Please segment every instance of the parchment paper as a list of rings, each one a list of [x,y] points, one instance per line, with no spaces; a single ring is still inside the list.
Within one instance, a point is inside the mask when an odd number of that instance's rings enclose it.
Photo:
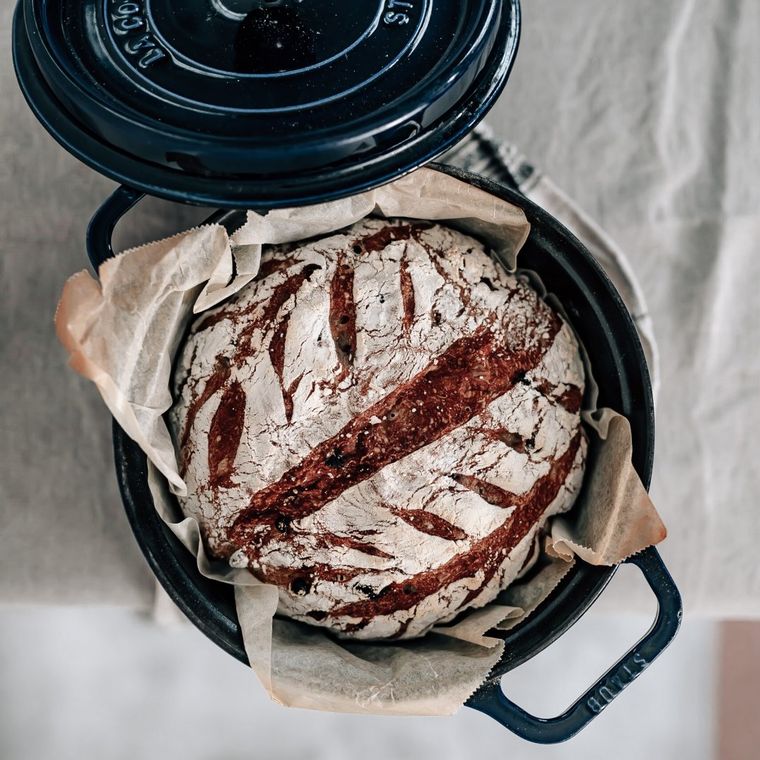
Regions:
[[[323,630],[275,617],[278,590],[206,556],[197,523],[178,514],[175,496],[185,494],[172,441],[162,416],[171,406],[170,380],[172,360],[191,316],[215,305],[250,282],[256,275],[263,245],[297,241],[341,229],[371,214],[444,221],[482,239],[509,270],[515,271],[517,255],[530,230],[522,210],[460,181],[430,169],[422,169],[385,187],[344,200],[306,208],[272,212],[263,217],[249,212],[247,223],[230,238],[222,226],[209,225],[124,253],[100,267],[100,283],[83,271],[67,281],[56,317],[58,336],[71,354],[70,366],[95,383],[116,420],[145,451],[150,461],[149,482],[158,511],[184,545],[196,555],[199,569],[206,576],[234,585],[236,605],[250,662],[265,688],[276,701],[292,706],[348,712],[439,715],[454,713],[482,682],[503,653],[503,641],[486,633],[494,627],[510,628],[535,609],[568,572],[576,555],[593,564],[614,564],[665,537],[665,529],[630,463],[631,442],[628,421],[609,410],[586,414],[586,422],[603,440],[595,465],[587,470],[584,488],[570,517],[554,520],[540,567],[483,609],[468,614],[454,624],[438,627],[422,639],[388,644],[337,641]]]

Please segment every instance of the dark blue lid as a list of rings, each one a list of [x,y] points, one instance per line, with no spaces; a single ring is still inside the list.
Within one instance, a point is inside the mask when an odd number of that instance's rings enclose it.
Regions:
[[[52,135],[81,160],[109,177],[159,196],[214,205],[276,207],[314,202],[349,195],[381,184],[431,160],[464,136],[487,112],[506,81],[516,53],[519,30],[519,0],[174,0],[20,0],[14,22],[14,54],[18,79],[31,106]]]

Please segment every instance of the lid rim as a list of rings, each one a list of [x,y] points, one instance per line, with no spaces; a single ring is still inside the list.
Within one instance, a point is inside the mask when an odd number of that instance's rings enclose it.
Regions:
[[[502,90],[513,64],[519,42],[520,16],[518,0],[512,0],[504,11],[507,23],[500,23],[493,46],[495,52],[489,56],[464,95],[449,109],[446,118],[426,127],[421,134],[376,154],[365,155],[358,165],[338,165],[331,163],[300,174],[271,175],[257,174],[218,177],[200,176],[156,164],[148,164],[103,143],[80,123],[61,117],[68,114],[43,77],[33,69],[36,63],[27,30],[19,20],[19,10],[29,4],[20,0],[14,15],[13,53],[17,76],[25,96],[36,115],[50,133],[63,147],[92,168],[114,180],[157,196],[196,204],[234,208],[276,208],[309,204],[359,193],[402,176],[443,153],[477,124]],[[391,124],[394,128],[408,122],[407,114],[400,114]],[[355,139],[355,135],[337,136],[333,137],[333,145]],[[224,141],[232,148],[234,137]],[[326,129],[320,140],[331,136]],[[371,117],[361,120],[366,124]]]

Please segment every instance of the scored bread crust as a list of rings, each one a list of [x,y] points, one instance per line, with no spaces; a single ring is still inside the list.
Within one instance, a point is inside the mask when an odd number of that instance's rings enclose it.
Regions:
[[[369,218],[323,240],[265,248],[258,278],[225,303],[197,318],[179,355],[174,380],[175,402],[169,417],[189,495],[179,500],[184,513],[197,519],[210,552],[279,587],[279,613],[332,630],[342,636],[365,639],[414,637],[470,608],[484,606],[520,574],[535,555],[536,538],[549,517],[571,508],[582,483],[587,444],[580,417],[585,375],[577,341],[569,326],[523,279],[507,274],[474,238],[438,224]]]

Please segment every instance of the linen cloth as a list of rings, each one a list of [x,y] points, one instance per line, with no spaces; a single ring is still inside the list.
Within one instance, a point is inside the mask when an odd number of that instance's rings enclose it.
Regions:
[[[657,444],[653,497],[671,533],[660,549],[683,593],[687,613],[729,617],[760,616],[760,511],[755,504],[760,488],[757,435],[760,424],[760,258],[756,253],[760,236],[760,76],[760,4],[753,0],[651,0],[639,3],[524,1],[522,45],[510,83],[488,119],[496,137],[514,144],[540,166],[571,202],[567,212],[578,209],[624,251],[649,308],[635,315],[644,334],[649,316],[661,351]],[[85,266],[84,237],[87,221],[114,185],[71,158],[50,139],[23,102],[12,71],[9,34],[13,3],[5,0],[0,5],[0,266],[2,277],[0,364],[3,372],[0,401],[0,602],[89,603],[148,608],[154,601],[154,583],[127,526],[113,477],[109,418],[94,388],[67,369],[65,351],[56,343],[51,319],[65,277]],[[134,210],[116,242],[122,248],[196,224],[207,212],[151,200]],[[648,591],[634,583],[628,591],[605,594],[597,609],[637,611],[649,605]]]

